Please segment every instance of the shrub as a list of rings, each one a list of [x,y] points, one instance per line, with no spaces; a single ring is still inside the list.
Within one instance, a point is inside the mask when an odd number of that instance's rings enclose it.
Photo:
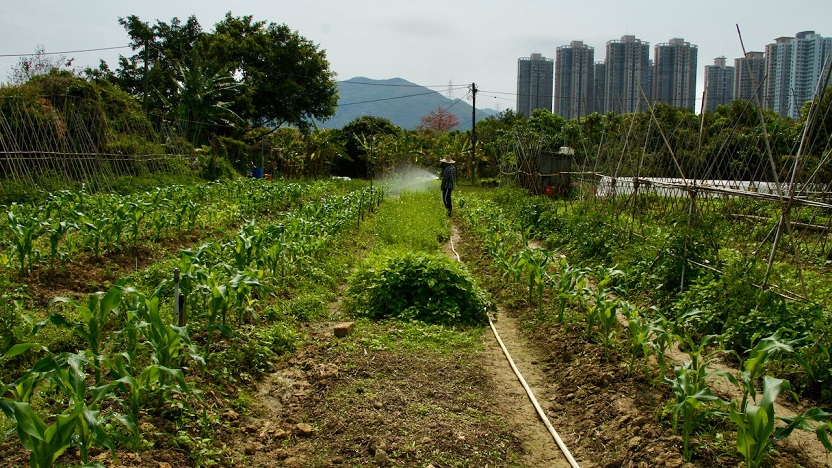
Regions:
[[[394,318],[423,321],[428,323],[452,325],[482,323],[486,318],[486,311],[494,306],[482,288],[476,285],[470,273],[460,264],[440,254],[405,253],[387,255],[371,259],[359,266],[349,283],[349,307],[352,311],[375,319]]]
[[[822,312],[820,308],[811,304],[788,301],[768,290],[761,291],[755,284],[762,284],[766,267],[753,262],[747,265],[739,260],[728,263],[724,276],[716,276],[710,273],[697,278],[673,306],[677,317],[696,309],[702,313],[689,315],[683,325],[699,336],[713,334],[723,335],[723,346],[743,353],[759,338],[783,329],[784,337],[790,339],[798,338],[811,331],[815,323],[820,319]]]

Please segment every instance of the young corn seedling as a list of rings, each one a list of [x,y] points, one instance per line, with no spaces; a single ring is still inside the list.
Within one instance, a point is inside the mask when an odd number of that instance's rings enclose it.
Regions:
[[[20,276],[24,276],[30,267],[32,266],[35,242],[39,238],[46,232],[48,224],[38,219],[36,214],[19,218],[12,210],[7,212],[8,223],[12,236],[12,245],[20,266],[19,271]]]
[[[739,379],[735,379],[731,374],[726,375],[733,383],[739,387],[743,394],[739,410],[740,412],[744,412],[748,403],[749,396],[756,402],[756,395],[755,383],[763,374],[767,363],[782,353],[793,353],[792,341],[781,341],[779,335],[779,331],[773,335],[759,340],[751,351],[748,358],[743,363],[743,369],[739,374]]]
[[[60,257],[64,257],[67,253],[61,253],[59,249],[61,241],[64,239],[71,229],[77,229],[77,225],[71,222],[63,221],[58,222],[54,222],[50,224],[48,230],[50,250],[50,262],[53,268],[56,260]]]
[[[775,433],[775,421],[774,402],[782,389],[789,389],[789,382],[766,375],[763,380],[763,387],[762,398],[759,404],[747,404],[744,410],[733,405],[730,412],[730,419],[737,427],[737,449],[748,468],[757,468],[761,466],[764,459],[771,449],[772,444],[775,439],[785,437],[781,434],[772,438]]]
[[[632,375],[635,365],[636,359],[640,358],[644,360],[644,368],[646,376],[649,381],[650,375],[649,367],[646,363],[650,350],[651,329],[650,324],[641,314],[636,307],[625,302],[626,306],[622,307],[622,312],[627,319],[628,323],[629,353],[630,359],[628,366],[628,375]]]
[[[699,374],[701,370],[694,369],[691,361],[686,361],[683,365],[674,367],[675,379],[663,378],[670,385],[675,396],[675,404],[673,408],[673,429],[681,432],[683,437],[683,452],[685,460],[690,460],[692,455],[692,448],[690,443],[691,437],[696,429],[707,416],[716,410],[702,410],[705,404],[719,400],[706,385],[704,380]]]
[[[51,424],[47,424],[27,403],[15,401],[1,403],[0,407],[9,419],[15,421],[18,436],[22,444],[30,453],[30,468],[50,468],[54,463],[72,444],[72,440],[76,433],[76,428],[83,415],[84,406],[83,402],[76,403],[70,413],[56,415]]]
[[[528,281],[528,301],[532,304],[537,303],[538,315],[542,317],[543,294],[546,284],[546,267],[552,255],[547,251],[543,249],[531,249],[527,248],[522,251],[518,263],[518,267],[527,275]]]
[[[70,407],[82,406],[81,415],[77,420],[75,426],[75,433],[72,438],[73,444],[78,447],[82,461],[86,464],[89,460],[89,448],[98,445],[109,448],[114,453],[113,441],[101,426],[99,403],[110,391],[113,385],[112,383],[94,387],[88,387],[85,369],[91,365],[90,355],[85,351],[78,353],[63,353],[55,357],[55,366],[49,378],[53,383],[54,387],[59,388],[68,399]]]
[[[127,396],[116,400],[120,403],[127,413],[114,415],[118,420],[128,428],[133,436],[133,442],[138,445],[140,441],[139,424],[141,416],[143,398],[157,392],[163,393],[165,382],[176,382],[181,392],[201,400],[201,395],[185,382],[183,370],[179,369],[171,369],[154,363],[149,365],[136,375],[131,356],[127,353],[122,353],[114,357],[111,367],[110,374],[113,379],[113,386]]]
[[[680,341],[680,337],[672,332],[669,321],[663,316],[659,316],[658,318],[649,323],[649,327],[652,338],[647,343],[656,358],[660,373],[660,376],[666,376],[669,366],[666,356],[667,351],[673,348],[676,343]]]
[[[585,270],[569,265],[566,259],[562,258],[559,263],[553,283],[554,297],[556,302],[557,318],[557,322],[562,324],[564,320],[565,311],[568,305],[574,304],[576,297],[576,292],[584,290],[586,286]]]
[[[37,324],[33,331],[33,335],[50,323],[70,330],[75,334],[81,337],[86,341],[93,356],[93,363],[96,386],[101,382],[101,368],[100,364],[102,347],[104,343],[104,331],[111,318],[111,314],[115,312],[120,305],[123,289],[126,279],[120,280],[106,292],[97,292],[90,296],[86,306],[71,299],[60,297],[53,299],[51,303],[63,302],[71,304],[79,314],[82,322],[76,324],[69,322],[62,314],[52,314],[45,320]]]
[[[7,385],[0,382],[0,405],[16,401],[27,403],[31,403],[31,398],[37,385],[42,379],[42,373],[48,370],[43,364],[39,362],[16,381]],[[0,363],[4,360],[21,354],[34,347],[42,347],[35,343],[21,343],[12,346],[0,359]]]
[[[11,420],[15,422],[18,436],[23,446],[30,451],[30,467],[50,467],[60,455],[72,445],[77,445],[83,463],[89,462],[89,448],[96,445],[109,448],[115,457],[114,446],[110,437],[103,429],[99,418],[100,412],[95,408],[102,397],[109,392],[109,386],[87,388],[84,368],[90,364],[87,354],[83,352],[76,354],[67,353],[42,359],[13,386],[3,386],[2,393],[9,396],[0,397],[0,409]],[[30,407],[30,399],[38,382],[49,381],[68,398],[69,412],[43,418]],[[13,355],[35,346],[29,343],[15,346],[5,356]]]

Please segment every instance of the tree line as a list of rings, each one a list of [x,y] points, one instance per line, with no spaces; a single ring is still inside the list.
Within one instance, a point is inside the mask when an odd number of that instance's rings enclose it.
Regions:
[[[229,13],[208,32],[193,17],[151,24],[134,15],[118,19],[129,37],[133,55],[120,57],[114,69],[102,61],[98,68],[77,72],[59,71],[66,58],[45,67],[34,57],[22,60],[18,72],[16,85],[0,87],[0,111],[6,122],[0,129],[0,137],[20,152],[37,151],[36,132],[89,141],[106,154],[184,154],[189,161],[197,158],[203,177],[214,178],[265,166],[268,172],[289,176],[345,175],[351,177],[369,177],[392,171],[402,164],[431,165],[446,154],[458,159],[462,176],[496,178],[505,160],[528,158],[528,148],[555,153],[562,145],[576,149],[576,162],[603,174],[750,180],[784,180],[798,154],[819,180],[829,181],[829,151],[832,132],[832,90],[827,90],[812,108],[808,103],[797,121],[739,100],[698,116],[689,110],[658,104],[646,112],[627,114],[593,114],[569,121],[544,110],[535,110],[529,118],[510,110],[477,122],[477,134],[447,130],[441,109],[424,117],[418,130],[400,129],[385,119],[371,116],[359,118],[339,130],[317,129],[313,123],[334,116],[338,101],[337,86],[324,50],[288,26]],[[84,123],[67,112],[81,108]],[[25,128],[34,124],[38,131]]]

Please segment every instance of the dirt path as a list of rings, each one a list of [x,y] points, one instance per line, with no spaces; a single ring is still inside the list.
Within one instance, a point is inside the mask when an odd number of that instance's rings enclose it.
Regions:
[[[527,394],[513,371],[496,339],[490,329],[484,335],[485,352],[483,357],[488,374],[493,381],[494,399],[499,412],[520,432],[516,435],[522,440],[525,453],[523,461],[528,467],[569,467],[570,465],[535,410]],[[494,324],[497,329],[501,339],[508,350],[514,362],[539,402],[546,401],[543,384],[546,380],[545,374],[539,371],[537,367],[540,361],[526,343],[519,330],[519,325],[516,319],[502,315]],[[569,440],[559,433],[565,444],[569,447]]]
[[[485,350],[483,357],[484,365],[489,376],[493,383],[493,399],[498,412],[518,430],[517,437],[523,441],[524,454],[522,462],[528,467],[569,467],[570,465],[546,427],[539,417],[525,390],[513,370],[492,331],[488,327],[483,336]],[[527,344],[519,329],[519,323],[514,318],[501,314],[498,320],[493,321],[502,341],[538,401],[546,401],[542,385],[546,380],[546,375],[537,369],[538,358]],[[458,228],[453,224],[450,240],[444,245],[443,250],[452,258],[461,260],[455,247],[462,242]]]

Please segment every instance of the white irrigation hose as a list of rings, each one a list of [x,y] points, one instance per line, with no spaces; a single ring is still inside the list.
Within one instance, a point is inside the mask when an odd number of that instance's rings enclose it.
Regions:
[[[515,374],[525,390],[537,413],[540,418],[557,444],[572,468],[579,468],[578,464],[550,422],[524,378],[519,370],[516,366],[509,352],[500,337],[497,330],[490,317],[488,320],[491,329],[496,339]],[[455,249],[451,235],[450,243],[451,249],[456,256],[457,260],[461,262],[460,255]]]

